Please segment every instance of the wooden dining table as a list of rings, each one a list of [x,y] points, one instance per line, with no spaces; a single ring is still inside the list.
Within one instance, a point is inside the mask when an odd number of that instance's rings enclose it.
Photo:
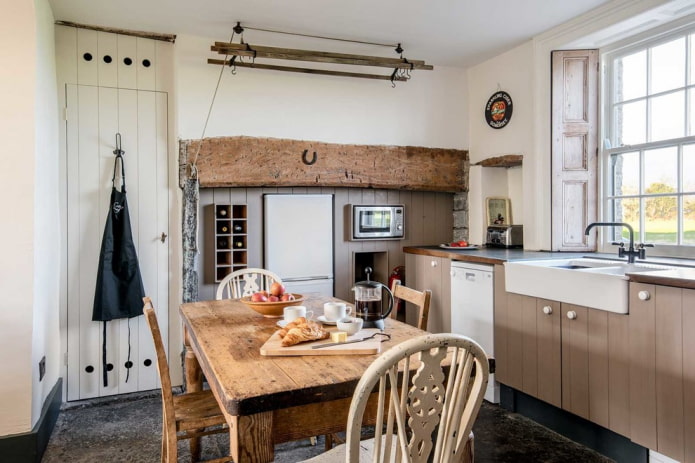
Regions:
[[[261,463],[274,461],[274,445],[288,441],[344,431],[346,427],[349,407],[356,384],[378,354],[340,355],[261,356],[260,348],[279,328],[276,324],[279,318],[265,318],[235,298],[181,304],[180,309],[184,327],[186,388],[190,391],[201,390],[203,373],[229,425],[230,441],[230,454],[236,463]],[[384,332],[392,337],[381,345],[381,353],[403,341],[424,334],[422,330],[390,318],[386,320]],[[315,318],[323,313],[323,303],[340,300],[336,298],[307,294],[302,304],[312,311]],[[367,412],[364,423],[373,422],[374,416]]]

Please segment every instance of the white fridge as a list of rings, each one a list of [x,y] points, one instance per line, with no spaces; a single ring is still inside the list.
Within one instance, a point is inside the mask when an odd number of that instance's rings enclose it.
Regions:
[[[301,294],[318,293],[328,296],[334,296],[333,245],[334,233],[333,195],[311,194],[265,194],[264,198],[264,267],[280,276],[288,291]]]

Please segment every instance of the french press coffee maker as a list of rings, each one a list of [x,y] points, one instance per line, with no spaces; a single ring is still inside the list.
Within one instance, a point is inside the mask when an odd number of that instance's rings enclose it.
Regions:
[[[363,319],[363,327],[367,328],[374,327],[383,330],[385,329],[384,319],[389,316],[393,308],[394,301],[393,294],[387,286],[377,281],[370,281],[370,275],[373,269],[370,267],[366,267],[367,280],[363,281],[357,282],[353,288],[355,300],[354,304],[356,316]],[[386,291],[388,295],[388,306],[385,311],[382,296],[382,289]]]

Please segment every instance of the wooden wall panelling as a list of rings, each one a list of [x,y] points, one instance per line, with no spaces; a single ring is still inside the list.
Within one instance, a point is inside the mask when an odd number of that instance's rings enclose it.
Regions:
[[[312,187],[324,186],[427,191],[460,192],[468,190],[467,178],[468,152],[463,150],[402,146],[332,144],[313,141],[246,137],[231,137],[209,138],[203,139],[197,163],[201,187],[297,186]],[[199,140],[185,140],[180,143],[180,179],[184,180],[186,166],[197,150]],[[308,147],[317,152],[317,162],[308,166],[302,162],[302,154]],[[258,170],[257,165],[264,165],[264,169]]]
[[[122,35],[118,35],[118,48],[117,61],[118,83],[119,87],[124,88],[137,88],[137,50],[136,37]],[[131,64],[126,64],[125,61],[127,59],[131,60]]]
[[[657,286],[654,297],[658,303],[658,313],[656,317],[655,333],[656,337],[656,363],[657,369],[656,382],[656,396],[658,452],[680,461],[684,461],[684,453],[683,374],[682,289],[673,287]]]
[[[141,38],[136,38],[137,54],[137,60],[136,64],[137,68],[137,89],[155,90],[156,86],[155,81],[155,67],[158,61],[158,58],[155,53],[155,43],[153,40]]]
[[[56,41],[55,39],[56,49],[56,75],[60,77],[60,84],[64,83],[77,83],[78,58],[77,47],[77,29],[70,27],[56,26],[55,31]],[[59,95],[60,103],[64,104],[62,90],[59,88]]]
[[[98,54],[97,35],[96,31],[81,29],[77,29],[77,83],[83,85],[98,85],[98,73],[97,58]],[[87,61],[84,57],[85,53],[91,54],[91,60]]]
[[[173,77],[175,74],[173,52],[174,48],[169,42],[155,41],[155,54],[156,58],[155,69],[155,87],[157,91],[169,91],[173,86]]]
[[[178,302],[174,297],[170,302],[169,293],[169,274],[173,273],[169,265],[170,248],[172,244],[171,233],[169,226],[169,212],[173,206],[173,199],[168,195],[163,195],[158,189],[156,213],[157,227],[155,231],[160,239],[163,232],[167,235],[163,244],[160,240],[157,246],[157,253],[158,269],[167,269],[167,271],[158,271],[158,283],[156,292],[157,302],[157,315],[165,320],[169,319],[170,303],[174,303],[174,307],[178,306]],[[170,166],[169,151],[169,131],[168,93],[158,91],[155,95],[156,115],[156,152],[157,166],[159,166],[151,176],[156,179],[156,185],[169,185]],[[165,323],[166,329],[169,329],[170,323]],[[169,51],[173,48],[169,45]],[[178,327],[175,323],[173,326]]]
[[[608,319],[609,312],[600,310],[587,309],[587,348],[589,375],[588,379],[589,393],[589,419],[605,428],[609,428],[609,355],[608,346],[609,342]]]
[[[117,57],[118,41],[116,34],[101,32],[97,32],[97,41],[98,43],[96,56],[93,58],[97,61],[98,79],[98,85],[108,87],[118,87]]]
[[[684,462],[688,463],[695,462],[695,423],[695,355],[683,355],[683,388],[684,394],[683,398],[684,406],[684,435],[686,436],[684,448]],[[682,292],[682,323],[683,352],[691,353],[695,351],[695,336],[692,335],[695,331],[695,290],[685,289]]]
[[[630,407],[629,403],[630,377],[629,317],[629,315],[608,313],[608,330],[609,334],[608,341],[609,364],[608,373],[608,407],[609,423],[608,428],[626,437],[630,437]]]
[[[536,303],[537,343],[538,371],[538,398],[558,407],[562,407],[561,364],[561,304],[556,301],[538,299]],[[551,307],[552,313],[546,314],[542,309],[547,306]]]
[[[657,449],[656,377],[655,312],[655,286],[641,283],[629,283],[629,301],[630,313],[629,317],[630,349],[631,354],[630,361],[630,438],[635,442],[648,448]],[[646,291],[653,296],[647,300],[640,300],[637,295],[641,291]]]
[[[587,352],[588,348],[588,316],[586,307],[563,303],[562,309],[562,401],[564,409],[585,418],[589,419],[589,369]],[[576,312],[577,318],[571,321],[566,315],[571,311]]]
[[[350,252],[346,246],[340,246],[336,245],[334,248],[334,280],[335,296],[344,300],[353,301],[355,297],[352,297],[350,280],[351,272],[347,265],[350,259]],[[344,188],[334,188],[334,243],[341,243],[345,241],[346,231],[349,226],[349,212],[345,206],[348,202],[348,189]],[[326,188],[322,188],[322,192],[326,190]]]

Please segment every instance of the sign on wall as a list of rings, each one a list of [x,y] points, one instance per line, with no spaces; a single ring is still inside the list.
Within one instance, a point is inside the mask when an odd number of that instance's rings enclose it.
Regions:
[[[496,91],[489,99],[485,107],[485,116],[487,124],[494,129],[500,129],[506,126],[509,122],[512,116],[513,106],[512,100],[509,94],[503,91]]]

